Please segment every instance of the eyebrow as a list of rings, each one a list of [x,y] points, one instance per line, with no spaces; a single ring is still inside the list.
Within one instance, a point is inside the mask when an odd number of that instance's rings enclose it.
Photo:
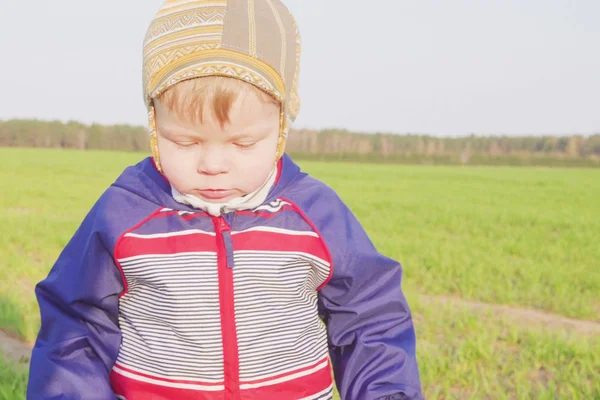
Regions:
[[[268,136],[268,129],[265,128],[261,129],[243,131],[237,134],[234,134],[227,139],[228,141],[233,142],[242,140],[246,139],[259,140],[263,139]],[[193,132],[185,131],[179,131],[175,129],[166,128],[158,129],[158,131],[165,136],[180,138],[185,138],[202,139],[201,135],[197,133]]]
[[[245,139],[261,139],[267,136],[266,132],[260,132],[256,131],[258,132],[246,132],[239,134],[234,135],[229,138],[230,141],[239,141]]]
[[[179,137],[185,137],[187,138],[198,137],[198,135],[193,133],[187,132],[177,132],[176,130],[172,130],[168,128],[163,128],[165,129],[158,129],[158,131],[162,134],[166,136]]]

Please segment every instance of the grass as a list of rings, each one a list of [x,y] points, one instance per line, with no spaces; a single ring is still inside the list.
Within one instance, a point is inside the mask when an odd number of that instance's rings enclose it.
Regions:
[[[429,294],[451,294],[467,299],[532,307],[567,316],[600,321],[600,206],[600,170],[443,167],[363,165],[355,164],[320,164],[306,163],[306,169],[334,187],[359,218],[380,250],[404,263],[407,285]]]
[[[600,399],[600,339],[528,326],[517,326],[493,315],[436,303],[420,302],[420,293],[450,295],[466,299],[534,308],[572,317],[600,321],[600,206],[600,170],[404,166],[301,162],[302,167],[334,187],[363,223],[378,248],[384,253],[401,261],[405,270],[404,286],[414,312],[419,341],[418,352],[423,383],[428,399]],[[0,270],[0,328],[29,341],[34,339],[40,322],[33,292],[34,284],[42,279],[95,200],[126,166],[143,158],[143,154],[27,149],[0,149],[0,179],[7,189],[0,198],[0,252],[3,264]],[[22,378],[0,375],[0,388],[5,389]]]
[[[548,332],[541,328],[516,326],[491,314],[474,314],[470,310],[448,306],[434,307],[430,304],[421,304],[414,298],[411,305],[415,313],[418,336],[418,354],[422,378],[428,399],[528,399],[600,399],[600,338],[584,338],[562,332]]]
[[[26,372],[18,372],[18,368],[3,358],[1,353],[0,355],[0,400],[18,400],[25,399],[25,394],[27,382]]]

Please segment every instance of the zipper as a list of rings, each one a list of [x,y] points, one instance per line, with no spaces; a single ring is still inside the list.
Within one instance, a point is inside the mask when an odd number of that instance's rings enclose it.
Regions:
[[[225,251],[227,263],[226,265],[228,269],[233,269],[234,264],[233,247],[231,236],[231,229],[224,217],[219,217],[219,227],[223,242],[225,247]]]
[[[240,400],[239,368],[239,361],[237,335],[235,320],[234,286],[233,279],[234,258],[233,255],[233,245],[231,237],[231,228],[226,219],[223,216],[219,217],[213,217],[213,222],[215,226],[217,245],[217,254],[221,327],[223,350],[224,376],[225,400]]]

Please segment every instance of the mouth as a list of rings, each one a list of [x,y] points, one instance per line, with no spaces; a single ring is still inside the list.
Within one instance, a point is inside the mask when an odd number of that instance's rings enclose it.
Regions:
[[[198,193],[203,197],[207,199],[214,200],[220,200],[228,197],[234,194],[234,190],[222,189],[206,189],[204,190],[200,190]]]

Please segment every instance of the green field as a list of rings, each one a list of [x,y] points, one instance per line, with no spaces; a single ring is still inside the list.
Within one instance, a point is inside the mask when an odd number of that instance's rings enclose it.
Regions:
[[[418,352],[423,384],[428,399],[600,399],[600,333],[536,324],[536,320],[516,322],[507,315],[468,306],[468,301],[510,305],[598,323],[600,319],[600,170],[578,169],[439,167],[300,162],[303,168],[336,189],[365,226],[380,251],[403,262],[405,274],[404,288],[414,312],[418,338]],[[3,191],[0,201],[0,256],[0,329],[30,342],[34,339],[40,320],[32,289],[42,279],[94,201],[127,165],[138,162],[145,154],[25,149],[0,149],[0,179]],[[14,373],[0,358],[0,398],[13,399],[24,390],[24,377]]]
[[[16,372],[14,366],[3,358],[0,353],[0,399],[7,400],[18,400],[25,399],[26,378],[26,374]]]

